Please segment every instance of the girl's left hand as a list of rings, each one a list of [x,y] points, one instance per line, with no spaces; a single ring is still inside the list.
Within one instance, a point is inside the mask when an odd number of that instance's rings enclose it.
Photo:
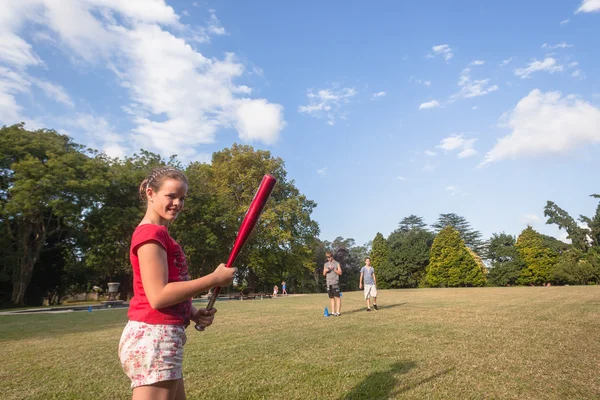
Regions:
[[[193,310],[190,319],[196,323],[202,326],[206,327],[210,326],[213,322],[214,318],[214,314],[216,313],[217,309],[206,310],[204,307],[203,309]]]

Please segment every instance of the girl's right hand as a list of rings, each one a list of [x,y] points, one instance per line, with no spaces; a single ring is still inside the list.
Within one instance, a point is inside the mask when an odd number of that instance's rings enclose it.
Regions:
[[[214,285],[223,287],[231,284],[237,271],[237,267],[227,268],[225,264],[221,263],[215,270],[211,275],[213,275]]]

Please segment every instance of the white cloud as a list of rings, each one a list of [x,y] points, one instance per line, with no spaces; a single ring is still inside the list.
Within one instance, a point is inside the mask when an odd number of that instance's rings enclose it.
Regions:
[[[600,0],[583,0],[583,1],[575,13],[583,12],[587,13],[592,12],[599,12],[600,10]]]
[[[428,87],[432,86],[431,85],[431,81],[429,80],[414,79],[414,78],[412,75],[409,79],[409,82],[414,82],[420,84],[422,84]]]
[[[473,106],[472,109],[474,110],[476,110],[480,107],[476,106]]]
[[[570,20],[568,19],[564,19],[566,20],[562,20],[560,23],[560,25],[564,25],[570,22]]]
[[[470,70],[471,69],[467,68],[462,71],[458,84],[460,88],[459,92],[451,96],[450,101],[452,102],[458,99],[463,98],[470,98],[475,97],[482,96],[495,91],[499,89],[497,85],[489,86],[489,79],[476,80],[472,80],[470,76]]]
[[[440,103],[436,100],[434,100],[420,104],[419,109],[420,110],[433,108],[440,107]]]
[[[402,176],[398,176],[394,179],[404,181],[406,178]]]
[[[477,152],[475,149],[471,148],[465,148],[465,149],[458,153],[457,158],[465,158],[470,157],[477,154]],[[473,140],[474,142],[474,139]]]
[[[24,119],[21,114],[22,108],[17,102],[16,96],[20,94],[28,92],[31,85],[29,81],[16,72],[0,65],[0,122],[7,124],[20,122]]]
[[[492,149],[486,155],[480,166],[486,165],[507,159],[546,155],[565,154],[582,147],[600,143],[600,109],[574,95],[562,97],[561,92],[542,92],[536,88],[518,102],[515,108],[505,116],[505,125],[512,130],[511,134],[500,139]]]
[[[506,59],[501,62],[500,65],[501,66],[505,66],[509,64],[513,59],[512,57],[507,59]]]
[[[273,144],[278,140],[280,131],[281,132],[286,124],[283,118],[283,109],[282,105],[269,103],[264,99],[251,100],[245,99],[240,101],[236,112],[237,120],[235,124],[241,139],[249,142],[254,141],[260,141],[269,144]]]
[[[573,45],[563,42],[555,45],[549,45],[546,43],[545,42],[542,46],[543,49],[561,49],[573,47]]]
[[[322,176],[325,176],[327,173],[327,167],[317,170],[317,173]]]
[[[426,150],[425,153],[427,156],[436,156],[436,152],[430,151],[431,150]]]
[[[483,60],[475,60],[471,62],[471,65],[476,66],[480,66],[485,64],[485,61]]]
[[[70,134],[71,131],[75,130],[85,135],[85,140],[88,146],[103,150],[109,157],[122,157],[133,151],[123,134],[118,133],[115,127],[106,118],[86,113],[74,113],[76,114],[51,119],[51,123],[59,127],[61,132],[66,132]]]
[[[585,79],[585,75],[583,74],[582,70],[578,69],[578,70],[573,71],[571,75],[573,77],[581,80],[584,79]]]
[[[299,106],[298,112],[306,114],[318,118],[326,118],[329,125],[334,125],[337,118],[345,119],[345,114],[340,112],[345,104],[349,103],[352,97],[354,97],[357,93],[354,88],[344,88],[340,90],[335,89],[322,89],[315,91],[312,89],[307,90],[307,96],[309,99],[309,104],[304,106]]]
[[[457,186],[453,185],[447,185],[445,188],[450,194],[451,195],[453,196],[459,193],[460,193],[460,189]]]
[[[561,65],[557,65],[557,62],[554,58],[548,57],[541,61],[535,60],[530,63],[528,67],[524,68],[519,68],[514,70],[515,75],[520,77],[523,79],[528,78],[534,73],[540,71],[547,71],[551,73],[564,71],[564,67]]]
[[[464,158],[472,156],[477,154],[477,151],[473,147],[473,146],[477,139],[465,139],[463,134],[458,135],[452,135],[446,138],[442,139],[441,143],[437,147],[442,149],[446,152],[450,152],[454,151],[459,150],[457,158]]]
[[[47,97],[51,99],[64,104],[70,107],[74,107],[75,105],[71,99],[62,86],[54,84],[50,82],[36,78],[30,77],[30,81],[42,90]]]
[[[109,68],[130,95],[129,103],[124,109],[128,110],[134,127],[129,143],[163,154],[176,154],[193,158],[197,145],[213,142],[218,131],[224,128],[236,128],[243,141],[257,140],[269,144],[275,142],[285,125],[281,106],[262,99],[250,99],[251,88],[233,83],[245,73],[245,66],[230,52],[222,59],[210,59],[192,47],[188,40],[207,42],[211,35],[227,34],[212,9],[205,27],[193,27],[182,25],[176,12],[162,0],[131,1],[109,0],[54,1],[22,0],[15,6],[0,2],[0,56],[4,62],[10,62],[10,71],[16,71],[22,80],[28,75],[22,69],[44,63],[19,34],[24,25],[42,32],[71,62]],[[21,110],[14,97],[26,89],[23,85],[18,91],[13,84],[8,86],[4,77],[0,89],[1,121],[11,123]],[[37,81],[36,85],[55,100],[73,107],[73,102],[64,90],[53,82]]]
[[[382,91],[375,93],[372,95],[372,99],[375,99],[381,97],[386,96],[386,92]]]
[[[432,47],[432,49],[433,53],[429,53],[427,57],[432,58],[439,55],[439,56],[443,57],[446,62],[448,62],[454,55],[451,48],[450,48],[448,44],[444,44],[440,45],[437,45]]]

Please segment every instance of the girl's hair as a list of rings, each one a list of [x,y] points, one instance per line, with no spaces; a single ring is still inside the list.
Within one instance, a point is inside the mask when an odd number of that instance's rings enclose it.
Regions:
[[[167,166],[153,168],[152,170],[146,179],[144,179],[140,185],[139,189],[140,199],[143,201],[147,201],[147,196],[146,191],[148,187],[152,188],[155,192],[159,191],[165,179],[172,179],[177,180],[183,182],[187,184],[187,178],[182,172],[175,168]]]

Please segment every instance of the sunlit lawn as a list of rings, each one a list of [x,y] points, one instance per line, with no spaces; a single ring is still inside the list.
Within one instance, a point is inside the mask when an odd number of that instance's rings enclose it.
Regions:
[[[188,398],[233,399],[559,399],[600,399],[600,287],[437,289],[380,291],[380,310],[366,313],[361,292],[343,293],[342,317],[322,317],[328,300],[325,294],[259,300],[218,302],[217,321],[205,333],[198,333],[189,327],[184,368]],[[125,399],[130,397],[129,381],[122,372],[116,354],[119,338],[126,321],[126,309],[116,310],[9,316],[0,316],[0,342],[2,346],[0,365],[0,399]]]

